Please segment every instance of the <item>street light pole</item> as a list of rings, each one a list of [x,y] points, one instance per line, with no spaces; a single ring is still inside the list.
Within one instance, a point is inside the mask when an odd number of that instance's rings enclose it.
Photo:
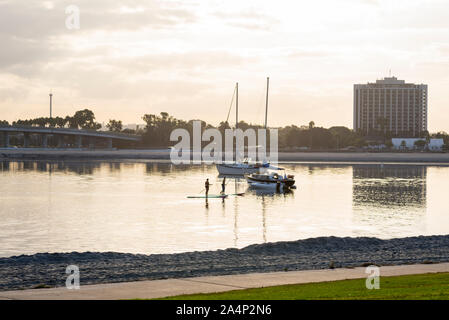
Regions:
[[[49,94],[50,98],[50,118],[52,118],[52,98],[53,94],[51,93]]]

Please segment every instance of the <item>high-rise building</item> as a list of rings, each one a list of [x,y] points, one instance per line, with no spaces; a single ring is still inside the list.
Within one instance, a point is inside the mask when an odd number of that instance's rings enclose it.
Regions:
[[[427,85],[406,83],[402,80],[399,80],[395,77],[387,77],[382,80],[377,80],[376,83],[360,84],[354,85],[354,104],[353,123],[354,130],[367,134],[379,132],[391,132],[392,135],[401,136],[418,136],[427,131],[428,89]]]

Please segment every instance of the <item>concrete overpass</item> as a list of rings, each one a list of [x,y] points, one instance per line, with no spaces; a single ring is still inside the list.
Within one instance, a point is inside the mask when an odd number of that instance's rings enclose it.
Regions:
[[[83,144],[83,139],[86,138],[89,142],[89,147],[95,147],[95,142],[99,139],[106,141],[107,148],[112,148],[114,139],[116,141],[133,141],[137,142],[141,140],[141,136],[124,134],[105,131],[83,130],[64,128],[38,127],[27,126],[0,126],[0,133],[3,137],[0,143],[3,147],[10,147],[10,136],[12,135],[23,134],[23,147],[30,147],[30,135],[39,135],[42,137],[41,142],[41,147],[48,148],[48,137],[50,136],[57,137],[57,147],[61,148],[65,147],[64,141],[64,137],[69,136],[73,136],[75,141],[74,146],[77,148],[81,148]]]

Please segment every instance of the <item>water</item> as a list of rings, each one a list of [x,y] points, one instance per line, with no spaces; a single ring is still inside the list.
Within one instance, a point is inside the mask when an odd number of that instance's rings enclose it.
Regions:
[[[213,184],[210,193],[219,193],[221,181],[214,166],[174,166],[169,163],[145,162],[91,162],[0,162],[0,257],[24,254],[32,254],[40,252],[107,251],[150,254],[210,250],[246,246],[250,244],[326,236],[370,236],[388,238],[422,235],[449,234],[449,213],[447,207],[447,192],[449,185],[449,167],[367,164],[345,165],[291,164],[283,166],[296,177],[298,189],[288,194],[260,193],[249,189],[245,180],[228,179],[227,192],[248,192],[244,197],[231,197],[223,201],[219,199],[187,199],[186,196],[198,194],[203,188],[205,180],[208,176]]]

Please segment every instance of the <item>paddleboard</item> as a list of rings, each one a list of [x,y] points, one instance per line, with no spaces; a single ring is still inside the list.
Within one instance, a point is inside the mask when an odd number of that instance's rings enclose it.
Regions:
[[[208,195],[207,197],[204,195],[200,195],[202,196],[188,196],[186,197],[190,199],[203,198],[226,198],[229,196],[227,195]]]

